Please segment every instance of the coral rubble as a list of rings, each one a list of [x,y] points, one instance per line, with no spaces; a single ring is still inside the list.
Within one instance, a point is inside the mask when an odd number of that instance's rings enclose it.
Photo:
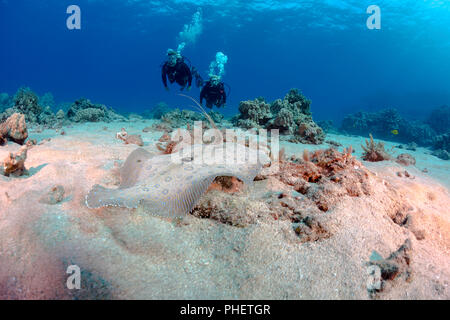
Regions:
[[[372,253],[371,260],[366,264],[369,266],[373,266],[379,270],[379,275],[374,274],[375,277],[380,277],[380,279],[375,278],[375,280],[368,288],[369,293],[372,298],[375,298],[377,293],[386,290],[389,286],[389,282],[401,278],[408,282],[411,281],[412,272],[411,271],[411,262],[412,244],[410,239],[406,239],[399,249],[392,253],[385,260],[376,252]]]
[[[241,192],[239,182],[230,178],[216,180],[220,188],[214,188],[202,198],[192,213],[196,217],[208,218],[236,226],[244,226],[255,223],[259,220],[269,218],[277,220],[286,220],[292,222],[292,227],[300,242],[316,241],[328,238],[332,235],[323,213],[328,211],[338,204],[344,196],[355,197],[366,196],[372,194],[372,188],[369,178],[373,175],[359,162],[352,155],[352,147],[341,152],[334,149],[319,150],[312,153],[305,152],[302,158],[291,157],[290,159],[283,159],[277,164],[273,164],[265,168],[256,178],[255,186],[251,191],[253,196],[251,201],[246,194]],[[279,192],[267,192],[267,184],[278,185],[285,191]],[[251,208],[258,208],[258,214]],[[227,193],[227,190],[235,191]]]

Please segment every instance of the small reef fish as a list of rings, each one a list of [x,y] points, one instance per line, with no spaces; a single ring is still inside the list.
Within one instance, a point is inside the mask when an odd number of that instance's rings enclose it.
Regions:
[[[127,208],[135,208],[142,206],[145,211],[157,216],[170,217],[180,217],[189,213],[217,176],[233,176],[238,178],[249,185],[260,171],[263,165],[271,161],[265,152],[249,148],[237,143],[226,143],[215,146],[193,145],[182,149],[178,152],[173,154],[153,156],[143,148],[136,149],[129,155],[120,171],[121,177],[120,186],[116,189],[110,189],[96,184],[86,196],[86,206],[92,209],[111,206]]]
[[[391,131],[392,134],[397,135],[399,134],[399,131],[396,129],[395,129]]]

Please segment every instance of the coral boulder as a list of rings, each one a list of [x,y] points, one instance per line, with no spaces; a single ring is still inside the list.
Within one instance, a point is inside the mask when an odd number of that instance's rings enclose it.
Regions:
[[[9,117],[5,122],[0,124],[0,140],[9,140],[15,142],[19,144],[23,144],[28,137],[28,133],[24,114],[15,113]]]
[[[72,121],[77,122],[97,122],[101,121],[110,122],[116,120],[124,120],[124,118],[112,110],[101,104],[93,104],[90,100],[86,99],[79,99],[73,103],[67,113],[67,117]]]
[[[253,128],[278,129],[281,135],[288,136],[288,141],[309,144],[321,144],[325,138],[325,132],[313,121],[310,109],[311,101],[301,94],[298,89],[291,89],[283,99],[278,99],[269,104],[262,98],[258,98],[252,101],[244,101],[240,103],[239,108],[240,114],[232,119],[233,123],[238,126],[247,129]]]

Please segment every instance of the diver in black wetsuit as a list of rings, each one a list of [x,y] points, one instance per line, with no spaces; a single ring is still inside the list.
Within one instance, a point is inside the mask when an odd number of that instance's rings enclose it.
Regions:
[[[212,109],[214,105],[219,108],[225,106],[226,100],[226,94],[224,86],[224,83],[220,81],[220,77],[213,75],[205,84],[201,91],[200,96],[200,104],[203,105],[203,99],[207,100],[206,101],[206,106]]]
[[[162,67],[162,79],[165,89],[169,90],[167,83],[167,77],[170,83],[177,82],[181,86],[180,90],[183,90],[187,85],[187,90],[189,91],[191,87],[192,79],[192,74],[191,70],[187,64],[185,63],[183,58],[180,54],[170,48],[167,53],[168,58]]]

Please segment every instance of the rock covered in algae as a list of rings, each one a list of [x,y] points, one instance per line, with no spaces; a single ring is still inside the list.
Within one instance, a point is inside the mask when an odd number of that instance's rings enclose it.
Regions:
[[[15,113],[9,117],[6,121],[0,124],[0,143],[2,139],[3,141],[8,140],[15,142],[19,144],[23,144],[28,137],[28,133],[24,114]]]
[[[108,122],[121,120],[125,120],[125,118],[104,105],[100,104],[94,104],[88,99],[82,99],[77,100],[73,103],[67,113],[67,117],[72,121],[77,122],[97,122],[101,121]]]
[[[319,144],[323,142],[325,138],[325,134],[321,128],[313,121],[310,109],[311,101],[301,94],[298,89],[291,89],[283,99],[278,99],[270,104],[265,101],[264,98],[258,98],[254,100],[244,101],[240,103],[239,108],[240,114],[233,118],[232,120],[235,125],[246,129],[255,128],[278,129],[282,135],[291,135],[290,141],[309,144]]]

